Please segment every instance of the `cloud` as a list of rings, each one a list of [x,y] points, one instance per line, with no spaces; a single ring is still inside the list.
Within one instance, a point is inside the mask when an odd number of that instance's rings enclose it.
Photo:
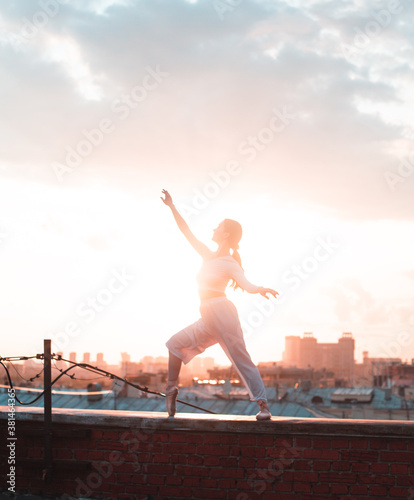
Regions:
[[[392,300],[388,299],[380,299],[375,297],[363,287],[358,279],[354,279],[338,280],[334,286],[323,288],[322,293],[330,298],[334,303],[334,313],[336,314],[338,321],[344,324],[351,324],[368,325],[378,327],[388,326],[390,328],[407,328],[409,325],[414,327],[414,317],[412,307],[412,301],[397,299]]]
[[[408,88],[412,88],[412,5],[401,1],[403,11],[374,33],[363,48],[355,46],[355,33],[364,33],[387,3],[354,1],[342,2],[274,2],[244,1],[221,19],[210,1],[143,0],[135,2],[66,3],[31,37],[22,37],[22,28],[35,19],[41,5],[28,1],[3,3],[0,10],[3,23],[0,75],[4,89],[0,97],[3,170],[10,177],[20,176],[59,185],[50,164],[65,161],[68,148],[75,149],[87,131],[98,128],[102,119],[110,120],[114,129],[85,157],[67,182],[88,182],[92,178],[106,179],[127,191],[139,185],[155,186],[161,177],[171,184],[184,181],[189,190],[204,183],[209,172],[221,169],[232,159],[244,164],[240,196],[246,191],[284,193],[287,197],[330,208],[344,217],[412,219],[414,175],[402,178],[398,169],[402,157],[406,159],[414,147],[406,135],[410,115]],[[295,109],[296,119],[249,163],[240,150],[240,144],[267,127],[274,107]],[[148,67],[169,75],[122,119],[113,104],[123,102],[148,74]],[[386,171],[401,178],[392,190],[383,175]],[[354,46],[356,54],[348,58],[343,46]]]

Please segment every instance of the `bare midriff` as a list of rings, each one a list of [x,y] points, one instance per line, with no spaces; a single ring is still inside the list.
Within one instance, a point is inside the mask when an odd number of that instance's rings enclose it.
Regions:
[[[199,292],[200,298],[201,300],[205,300],[217,297],[226,297],[225,293],[211,290],[200,290]]]

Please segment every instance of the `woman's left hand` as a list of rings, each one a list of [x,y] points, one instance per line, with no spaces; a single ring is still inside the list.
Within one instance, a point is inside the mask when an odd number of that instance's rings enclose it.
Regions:
[[[269,299],[270,298],[266,295],[269,294],[276,298],[278,297],[276,296],[280,294],[274,290],[270,288],[259,287],[259,289],[258,293],[259,293],[264,297],[267,299]]]

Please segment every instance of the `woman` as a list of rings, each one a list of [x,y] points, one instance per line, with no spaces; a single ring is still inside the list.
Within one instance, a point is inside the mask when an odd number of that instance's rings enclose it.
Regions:
[[[269,420],[271,416],[267,403],[265,388],[259,372],[247,352],[239,319],[235,306],[226,298],[225,289],[231,278],[233,287],[240,287],[250,293],[258,293],[268,299],[267,293],[275,297],[279,293],[271,289],[253,285],[245,278],[238,249],[243,230],[239,223],[230,219],[225,219],[214,231],[212,240],[219,245],[215,253],[196,238],[175,207],[169,193],[163,189],[164,198],[160,198],[171,210],[178,227],[193,247],[203,257],[203,265],[197,277],[201,302],[200,307],[201,319],[172,336],[166,344],[169,350],[169,360],[168,379],[166,389],[166,405],[169,416],[175,416],[178,391],[177,382],[182,363],[186,364],[195,356],[210,346],[219,343],[238,372],[248,391],[251,399],[258,403],[260,411],[255,417],[259,420]]]

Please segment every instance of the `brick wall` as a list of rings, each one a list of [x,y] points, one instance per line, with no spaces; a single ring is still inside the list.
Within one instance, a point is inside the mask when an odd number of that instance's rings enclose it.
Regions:
[[[301,500],[346,499],[371,500],[377,498],[414,499],[414,423],[399,421],[366,421],[331,419],[274,418],[271,422],[257,422],[251,417],[182,414],[174,419],[165,418],[167,414],[56,409],[53,414],[53,481],[49,484],[42,480],[43,459],[42,408],[19,409],[16,421],[16,492],[64,498],[124,498],[149,499],[200,498],[244,500],[253,499]],[[6,482],[8,469],[5,442],[2,438],[1,472],[3,492],[7,491]],[[7,417],[4,406],[0,415],[1,435],[5,435]]]

